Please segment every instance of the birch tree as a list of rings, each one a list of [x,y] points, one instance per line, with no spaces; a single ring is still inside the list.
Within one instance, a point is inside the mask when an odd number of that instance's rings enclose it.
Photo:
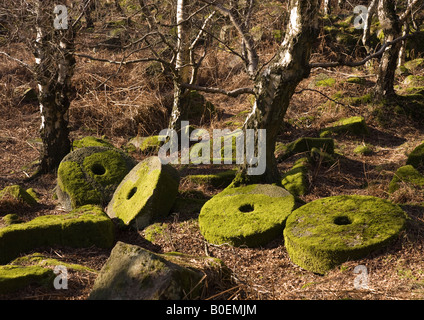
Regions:
[[[72,53],[74,44],[75,32],[71,25],[67,24],[67,29],[55,29],[54,24],[55,15],[53,13],[55,6],[55,2],[51,0],[39,0],[35,3],[36,21],[35,59],[36,65],[35,72],[35,76],[38,86],[38,97],[41,116],[41,122],[40,131],[43,144],[41,155],[40,173],[54,172],[62,159],[70,150],[70,146],[68,122],[68,112],[72,96],[72,90],[71,79],[73,75],[75,60]]]

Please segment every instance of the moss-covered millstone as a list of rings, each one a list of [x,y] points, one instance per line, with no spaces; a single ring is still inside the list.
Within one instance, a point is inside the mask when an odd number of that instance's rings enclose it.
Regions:
[[[87,147],[97,146],[111,148],[115,148],[114,145],[104,139],[99,138],[91,136],[87,136],[80,139],[76,140],[73,141],[73,148],[75,149]]]
[[[55,275],[52,269],[45,268],[37,266],[26,266],[6,265],[2,265],[0,268],[0,294],[7,294],[18,290],[34,284],[47,287],[53,286],[53,282]]]
[[[398,206],[393,204],[389,201],[369,196],[336,196],[313,201],[295,210],[287,219],[284,231],[284,239],[286,248],[293,263],[307,270],[320,274],[324,274],[336,266],[348,261],[362,258],[375,250],[383,247],[396,238],[405,226],[407,217],[404,211]]]
[[[395,174],[389,185],[389,193],[393,193],[401,188],[402,182],[414,188],[423,189],[424,191],[424,175],[420,173],[417,169],[410,165],[406,165],[398,169]]]
[[[320,136],[325,137],[332,133],[347,133],[355,135],[367,135],[369,132],[364,118],[359,116],[354,117],[342,119],[331,124],[328,127],[321,131]]]
[[[80,148],[67,155],[61,162],[58,169],[56,194],[60,202],[66,210],[71,210],[83,205],[89,204],[106,205],[110,200],[116,188],[122,180],[135,165],[135,161],[123,152],[115,148],[110,148],[96,146]]]
[[[199,271],[179,265],[166,259],[164,255],[158,255],[151,252],[138,246],[127,244],[122,242],[118,242],[111,252],[110,256],[101,270],[95,282],[89,297],[90,300],[170,300],[195,299],[199,297],[202,287],[201,281],[203,274]]]
[[[65,215],[47,215],[38,217],[28,222],[16,224],[0,228],[0,264],[4,264],[15,258],[21,254],[33,249],[48,246],[61,246],[78,247],[76,248],[95,246],[103,248],[109,248],[113,246],[114,238],[114,225],[110,218],[105,214],[101,208],[91,205],[86,205],[72,211]]]
[[[295,208],[295,199],[286,189],[277,186],[256,184],[234,188],[228,188],[208,201],[202,208],[198,219],[200,231],[207,241],[214,244],[222,244],[226,243],[235,246],[240,246],[257,247],[266,244],[281,235],[286,220],[288,216]]]
[[[415,148],[409,155],[406,163],[407,165],[411,165],[416,168],[424,168],[424,143],[422,143],[422,144]]]
[[[108,215],[112,218],[117,218],[126,225],[132,225],[138,228],[143,228],[151,223],[155,219],[166,217],[169,213],[172,207],[178,193],[179,183],[179,175],[176,169],[169,164],[163,165],[158,157],[154,156],[145,159],[132,169],[130,173],[125,177],[117,188],[107,208]]]

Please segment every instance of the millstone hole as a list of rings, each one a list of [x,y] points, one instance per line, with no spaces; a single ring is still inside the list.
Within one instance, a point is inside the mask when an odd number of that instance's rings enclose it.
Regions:
[[[350,217],[344,216],[339,216],[334,219],[334,223],[337,225],[348,225],[352,223],[352,221],[348,218]]]
[[[92,165],[91,170],[95,175],[104,175],[106,173],[106,169],[105,168],[102,164],[98,163],[96,163]]]
[[[133,187],[129,192],[127,196],[127,200],[131,199],[137,191],[137,187]]]
[[[247,213],[245,212],[250,212],[254,211],[254,206],[250,204],[246,204],[244,205],[243,205],[239,207],[239,211],[242,212]]]

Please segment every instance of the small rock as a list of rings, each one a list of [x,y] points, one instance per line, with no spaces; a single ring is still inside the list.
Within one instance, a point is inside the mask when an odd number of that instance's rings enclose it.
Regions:
[[[201,281],[203,274],[199,271],[181,266],[166,259],[164,255],[158,255],[151,252],[138,246],[117,242],[104,266],[101,270],[95,282],[92,290],[89,296],[89,300],[171,300],[194,299],[199,296],[202,285]]]

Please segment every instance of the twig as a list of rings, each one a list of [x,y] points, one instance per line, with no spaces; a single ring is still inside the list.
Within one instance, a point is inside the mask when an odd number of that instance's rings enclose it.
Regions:
[[[296,91],[295,94],[300,94],[304,92],[304,91],[308,91],[315,92],[320,94],[329,100],[339,105],[341,105],[348,108],[352,110],[354,110],[353,106],[347,105],[338,101],[334,99],[333,99],[322,92],[318,90],[315,89],[305,88],[298,91]]]
[[[183,83],[182,86],[183,87],[187,89],[196,90],[205,92],[210,93],[214,93],[226,95],[230,97],[236,97],[242,94],[255,94],[254,90],[251,88],[241,88],[230,91],[227,91],[223,89],[211,87],[205,87],[192,84]]]
[[[20,64],[26,68],[32,73],[34,73],[34,71],[28,64],[24,62],[19,59],[15,58],[11,56],[7,53],[2,51],[0,51],[0,54],[2,54],[7,57],[7,58],[12,60]]]

